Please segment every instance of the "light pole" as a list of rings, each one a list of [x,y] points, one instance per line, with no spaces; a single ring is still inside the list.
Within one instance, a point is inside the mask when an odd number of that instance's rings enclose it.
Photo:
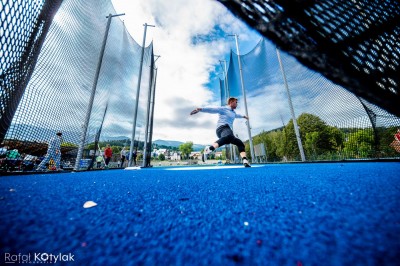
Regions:
[[[138,109],[140,90],[141,80],[143,64],[144,53],[146,37],[147,27],[155,27],[154,25],[150,25],[146,23],[142,26],[144,26],[144,34],[141,53],[141,58],[139,71],[137,88],[136,95],[136,105],[134,111],[133,120],[132,133],[130,149],[130,153],[128,165],[130,168],[132,165],[132,157],[131,155],[133,151],[136,127]]]
[[[92,88],[91,94],[87,111],[84,123],[82,126],[81,139],[79,146],[75,164],[74,169],[75,171],[79,170],[80,160],[81,160],[85,142],[89,122],[94,100],[95,95],[98,81],[103,58],[109,30],[111,22],[111,19],[114,17],[126,15],[123,13],[121,14],[114,15],[110,14],[105,18],[108,18],[106,29],[101,49],[97,66],[96,70],[95,77]]]
[[[235,36],[237,54],[238,58],[239,69],[240,75],[241,85],[243,97],[245,108],[245,112],[247,117],[249,117],[248,112],[247,104],[246,93],[244,85],[244,81],[243,77],[241,61],[239,48],[238,39],[238,35],[237,34],[227,35],[229,36]],[[252,140],[250,122],[248,118],[246,125],[247,125],[247,127],[249,140],[251,156],[252,157],[252,161],[253,163],[255,159],[254,154],[254,149]]]

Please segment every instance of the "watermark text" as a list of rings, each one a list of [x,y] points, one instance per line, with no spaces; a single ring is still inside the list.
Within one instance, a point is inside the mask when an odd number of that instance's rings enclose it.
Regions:
[[[60,253],[56,254],[48,253],[42,253],[36,252],[34,253],[24,253],[26,254],[20,253],[16,254],[8,253],[4,253],[4,262],[7,264],[12,264],[33,263],[46,263],[69,262],[74,262],[74,255],[70,253],[66,254]]]

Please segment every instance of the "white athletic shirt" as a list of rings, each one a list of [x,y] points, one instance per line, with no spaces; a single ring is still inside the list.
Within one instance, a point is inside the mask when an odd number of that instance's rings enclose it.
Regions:
[[[217,128],[224,125],[229,125],[230,128],[233,129],[233,123],[236,117],[237,118],[244,118],[244,116],[240,114],[237,114],[234,110],[227,106],[223,106],[225,107],[205,107],[201,109],[201,112],[209,113],[214,114],[219,114],[219,118],[217,124]]]

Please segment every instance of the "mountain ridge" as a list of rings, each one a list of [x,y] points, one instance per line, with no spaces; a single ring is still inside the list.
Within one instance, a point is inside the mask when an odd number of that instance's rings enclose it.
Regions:
[[[158,144],[156,145],[164,146],[177,147],[177,148],[182,144],[186,143],[184,142],[172,140],[162,140],[158,139],[158,140],[153,141],[153,144]],[[193,149],[194,151],[198,151],[203,149],[205,145],[199,144],[193,144]]]

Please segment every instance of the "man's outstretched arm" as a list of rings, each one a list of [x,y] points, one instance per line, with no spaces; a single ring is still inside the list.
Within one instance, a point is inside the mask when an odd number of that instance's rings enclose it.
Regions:
[[[193,110],[190,114],[192,115],[197,113],[201,111],[202,112],[213,114],[219,114],[223,113],[225,108],[223,107],[203,107],[201,108],[197,108]]]

